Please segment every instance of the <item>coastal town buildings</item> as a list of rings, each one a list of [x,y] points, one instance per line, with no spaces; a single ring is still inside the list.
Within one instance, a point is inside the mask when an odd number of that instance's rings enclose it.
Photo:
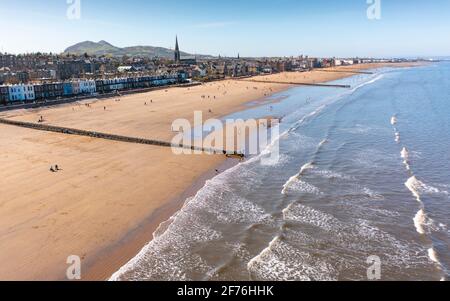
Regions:
[[[83,94],[94,94],[96,91],[96,84],[94,80],[81,80],[79,81],[80,93]]]
[[[8,93],[9,101],[13,102],[20,101],[32,100],[35,99],[34,86],[32,85],[10,85],[12,86],[8,86]]]
[[[6,105],[8,103],[9,99],[9,87],[7,86],[0,86],[0,105]]]
[[[187,78],[187,73],[181,72],[176,73],[156,76],[145,76],[127,77],[104,79],[97,80],[89,79],[82,79],[70,80],[63,82],[32,83],[26,84],[4,85],[0,86],[0,104],[5,105],[11,103],[23,103],[58,99],[64,97],[70,97],[82,95],[86,96],[105,93],[110,93],[127,90],[151,88],[171,85],[185,83]]]
[[[25,100],[24,91],[24,87],[19,85],[12,85],[8,87],[9,93],[9,99],[11,102],[18,101],[23,101]]]
[[[90,95],[115,92],[123,90],[144,89],[186,82],[188,79],[200,82],[204,82],[229,78],[235,78],[282,72],[300,72],[307,71],[317,68],[324,68],[365,63],[397,61],[368,58],[317,58],[301,55],[294,57],[256,58],[243,58],[239,53],[236,57],[188,56],[183,56],[180,47],[178,36],[176,36],[173,59],[167,58],[138,56],[130,57],[126,56],[120,57],[106,55],[96,56],[67,54],[45,54],[41,53],[18,55],[0,53],[0,104],[48,100],[81,95]]]

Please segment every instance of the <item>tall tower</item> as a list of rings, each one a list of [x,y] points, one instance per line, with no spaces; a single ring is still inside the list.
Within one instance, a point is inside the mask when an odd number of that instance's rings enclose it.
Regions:
[[[176,63],[179,63],[181,61],[181,57],[179,47],[177,36],[176,37],[175,52],[174,59]]]

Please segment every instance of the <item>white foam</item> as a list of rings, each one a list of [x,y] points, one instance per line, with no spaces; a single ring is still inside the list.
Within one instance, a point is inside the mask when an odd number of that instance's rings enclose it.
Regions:
[[[438,231],[442,230],[446,228],[444,224],[437,225],[435,221],[426,215],[423,202],[421,198],[423,194],[433,193],[440,192],[435,188],[427,185],[419,180],[413,175],[405,184],[422,207],[416,215],[414,219],[414,224],[418,233],[423,235],[428,233],[431,231]]]
[[[374,191],[369,188],[365,187],[362,188],[362,193],[366,194],[369,197],[374,200],[383,200],[385,199],[384,196]]]
[[[395,126],[398,122],[398,120],[396,116],[393,116],[391,119],[391,125]]]
[[[423,209],[422,210],[421,208],[414,218],[414,224],[418,233],[424,235],[422,234],[426,234],[424,227],[426,223],[426,215]]]
[[[331,264],[320,259],[307,252],[303,252],[292,246],[287,242],[283,240],[279,235],[270,242],[269,246],[265,249],[248,263],[247,268],[251,279],[261,281],[332,281],[337,280],[337,273]]]
[[[403,162],[407,170],[410,171],[411,169],[409,162],[409,152],[407,148],[405,147],[404,147],[401,152],[401,156],[404,160]]]
[[[262,256],[263,258],[264,253],[270,250],[276,244],[279,239],[280,241],[280,236],[276,236],[269,244],[267,248],[263,250],[260,254],[255,257],[248,262],[248,267],[250,270],[250,267],[256,263],[256,262],[261,261]]]
[[[434,262],[435,263],[440,265],[440,260],[439,262],[438,256],[435,250],[433,249],[435,248],[430,248],[428,251],[428,253],[430,260]]]
[[[308,163],[305,164],[305,166],[304,164],[300,170],[299,174],[300,176],[303,175],[306,170],[309,170],[314,168],[314,163],[310,162]]]
[[[357,86],[351,90],[349,91],[352,93],[365,86],[368,85],[372,84],[376,82],[384,77],[384,74],[378,74],[377,76],[372,79]]]
[[[438,266],[438,269],[442,271],[446,274],[448,274],[447,268],[446,267],[442,265],[442,263],[439,258],[439,256],[434,248],[433,247],[429,249],[428,250],[428,256],[430,260]],[[446,281],[446,277],[442,277],[440,281]]]
[[[409,153],[406,147],[404,147],[401,152],[401,157],[406,160],[410,159],[409,158]]]
[[[329,170],[323,170],[315,169],[312,171],[314,174],[326,179],[337,179],[350,180],[354,180],[354,177],[350,176],[340,173]]]
[[[300,170],[299,173],[291,177],[283,186],[282,194],[286,194],[289,189],[290,189],[292,185],[294,185],[298,186],[297,188],[299,189],[302,184],[307,184],[304,182],[300,181],[301,176],[303,175],[306,170],[315,168],[314,167],[314,164],[310,162],[303,165]],[[311,186],[310,189],[312,186],[311,184]]]
[[[285,209],[283,211],[283,219],[287,221],[293,221],[302,223],[310,225],[329,231],[333,232],[338,231],[343,228],[339,220],[328,214],[319,211],[309,207],[304,206],[300,204],[293,203]]]
[[[413,194],[419,202],[422,202],[421,197],[421,195],[426,194],[448,194],[448,192],[446,191],[442,191],[437,188],[430,185],[425,184],[425,183],[419,180],[414,176],[412,176],[405,184],[406,186]]]
[[[379,252],[389,252],[390,257],[385,259],[389,261],[389,265],[398,266],[415,262],[417,258],[418,247],[398,240],[392,235],[383,231],[368,221],[363,219],[345,218],[345,220],[341,220],[330,214],[297,203],[293,203],[283,210],[283,219],[289,222],[297,222],[307,227],[309,233],[315,233],[313,238],[300,238],[306,241],[299,244],[306,244],[314,248],[313,245],[316,237],[321,237],[318,241],[318,246],[321,246],[320,241],[328,241],[329,247],[336,248],[348,251],[349,257],[352,252],[376,253]]]
[[[282,194],[285,195],[289,193],[301,193],[316,194],[316,195],[320,194],[320,189],[313,185],[308,183],[301,180],[296,177],[294,177],[289,180],[287,185],[285,185],[283,189]]]
[[[411,192],[420,204],[421,203],[422,203],[420,192],[420,187],[421,187],[423,183],[418,180],[417,179],[415,176],[413,176],[408,179],[408,180],[405,184],[405,185]]]
[[[322,140],[319,144],[319,148],[320,148],[326,144],[327,142],[328,144],[328,139],[326,139]]]

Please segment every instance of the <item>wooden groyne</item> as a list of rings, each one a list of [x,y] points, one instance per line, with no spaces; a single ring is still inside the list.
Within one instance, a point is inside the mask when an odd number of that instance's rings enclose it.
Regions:
[[[168,142],[151,139],[149,139],[134,137],[118,135],[92,131],[83,130],[57,126],[18,121],[0,118],[0,124],[15,126],[25,128],[42,131],[51,132],[69,135],[83,136],[88,137],[122,142],[129,143],[149,145],[162,147],[188,149],[194,151],[198,151],[215,154],[225,154],[224,150],[219,150],[194,146],[179,144],[175,144]]]
[[[332,84],[310,83],[294,82],[270,81],[243,79],[242,79],[240,81],[250,82],[257,83],[266,83],[279,84],[290,85],[309,86],[322,87],[341,88],[351,88],[351,86],[350,85]]]

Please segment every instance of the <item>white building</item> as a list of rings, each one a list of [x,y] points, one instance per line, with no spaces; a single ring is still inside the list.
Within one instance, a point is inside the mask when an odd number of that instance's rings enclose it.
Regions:
[[[120,66],[117,68],[118,72],[122,73],[127,72],[131,72],[138,71],[132,66]]]
[[[197,73],[198,71],[199,77],[204,77],[207,75],[207,71],[206,68],[202,68],[198,66],[197,65],[194,69]]]
[[[79,93],[86,94],[92,94],[96,92],[96,85],[95,80],[80,80],[79,83]]]
[[[77,95],[80,94],[80,82],[78,81],[73,81],[72,84],[72,93],[73,95]]]

